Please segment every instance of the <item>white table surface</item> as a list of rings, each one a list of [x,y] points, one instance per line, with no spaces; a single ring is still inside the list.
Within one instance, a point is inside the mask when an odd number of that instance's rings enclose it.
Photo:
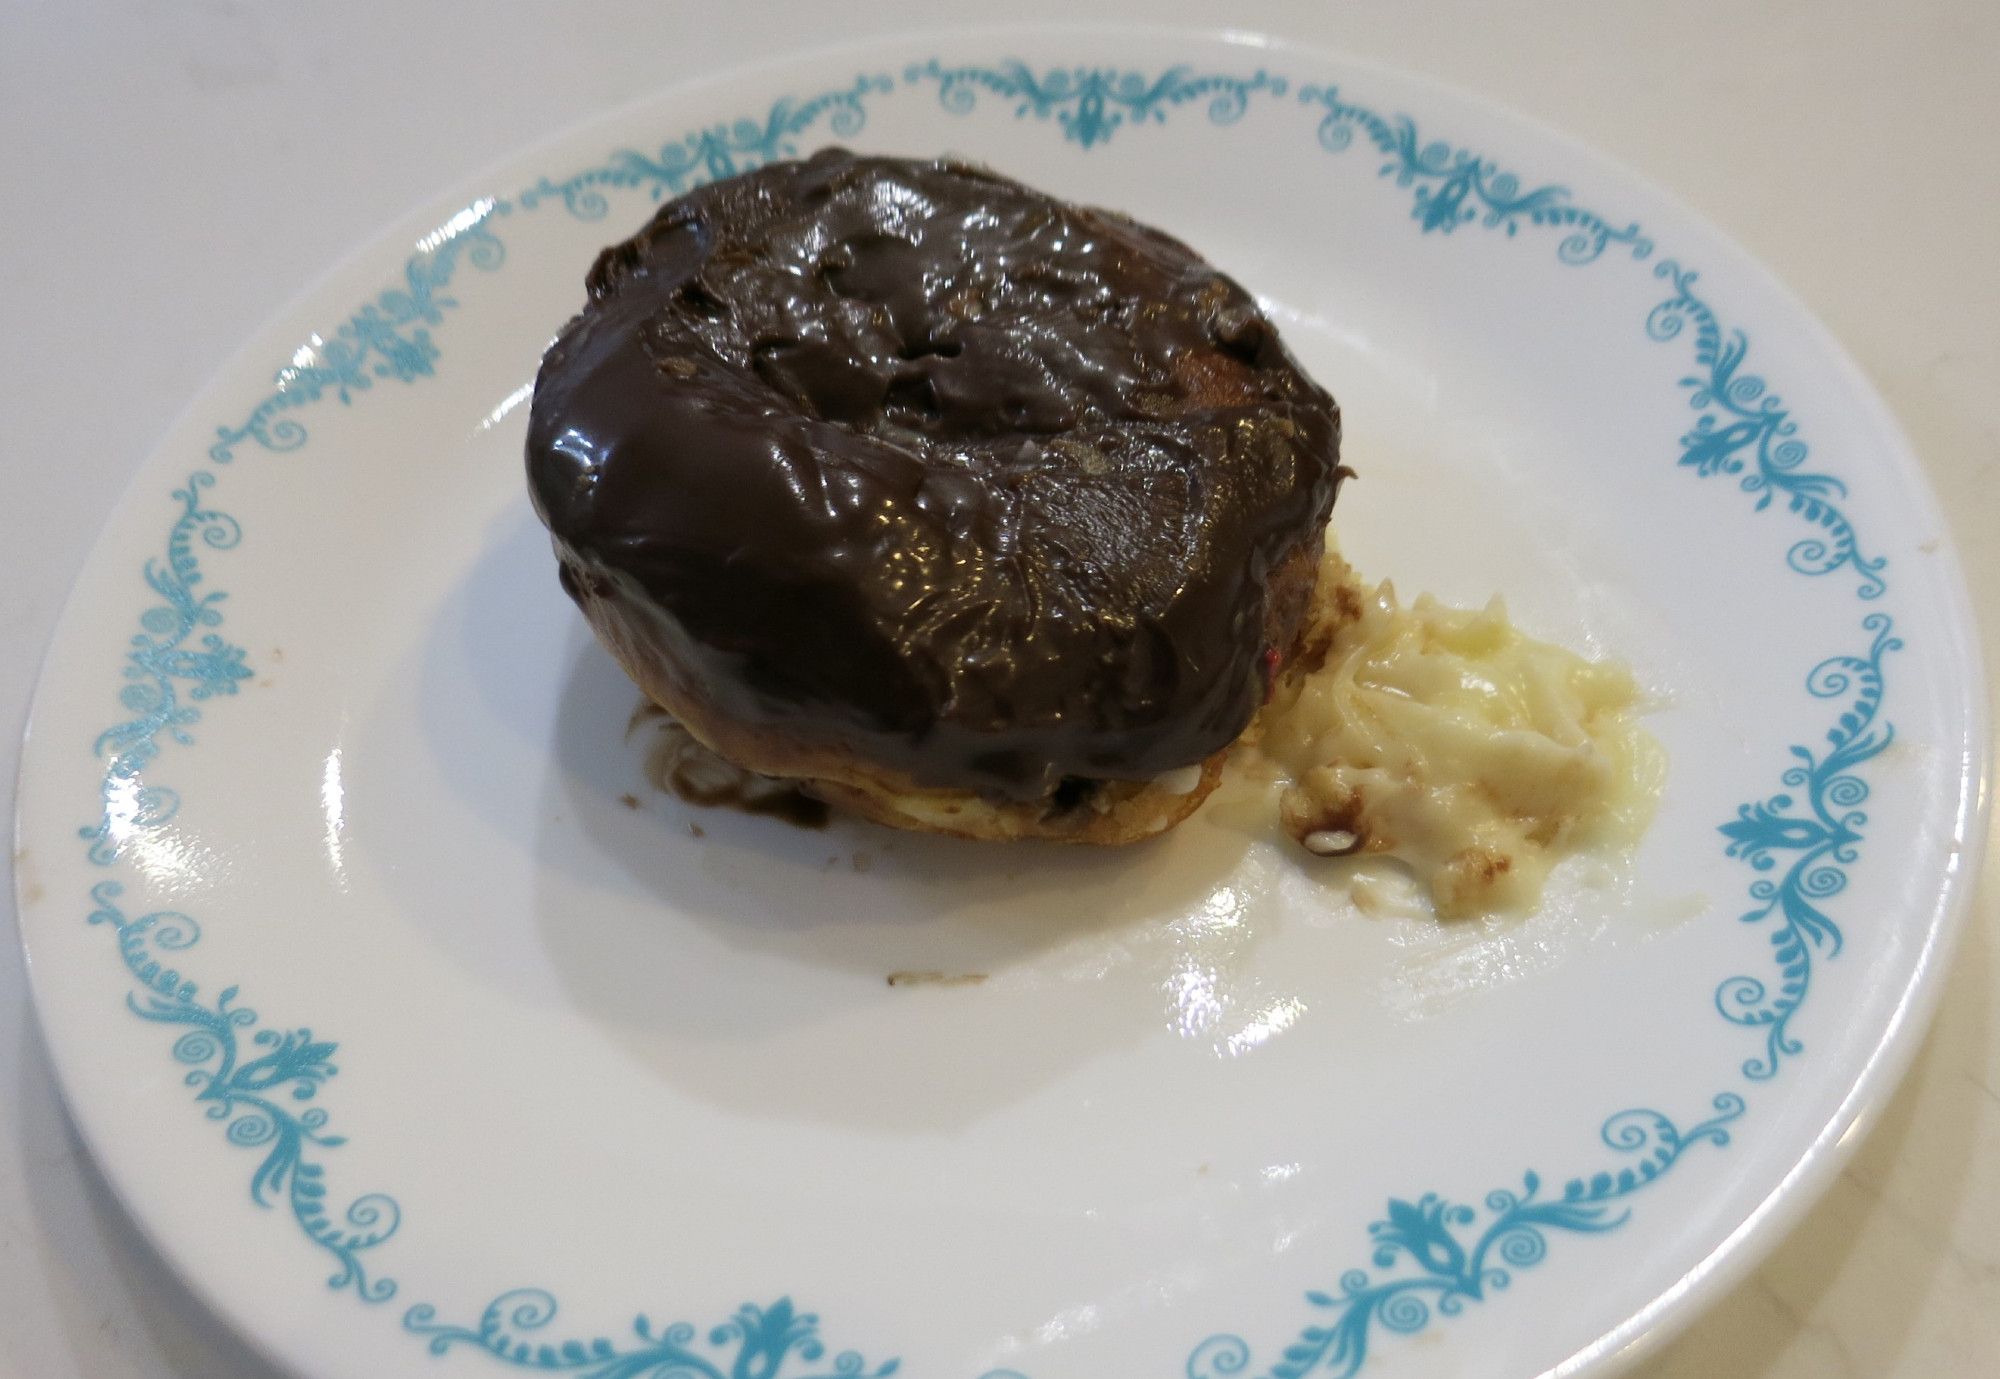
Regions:
[[[0,23],[0,780],[11,782],[34,672],[64,595],[111,504],[169,421],[231,351],[308,280],[422,198],[545,132],[695,73],[872,32],[1004,17],[1082,18],[1077,0],[986,6],[927,4],[590,3],[573,6],[395,0],[261,6],[244,0],[5,0]],[[1952,518],[1990,651],[2000,645],[2000,78],[2000,6],[1986,0],[1521,0],[1509,5],[1403,0],[1239,4],[1228,20],[1426,71],[1563,126],[1676,192],[1775,269],[1846,343],[1907,428]],[[1936,1024],[1916,1067],[1830,1193],[1762,1268],[1641,1371],[1643,1379],[1928,1378],[2000,1375],[2000,945],[2000,885],[1990,867]],[[29,1007],[10,924],[0,945],[0,1379],[272,1379],[159,1265],[87,1160],[66,1120]],[[1175,2],[1093,9],[1185,25],[1212,23],[1225,6]]]

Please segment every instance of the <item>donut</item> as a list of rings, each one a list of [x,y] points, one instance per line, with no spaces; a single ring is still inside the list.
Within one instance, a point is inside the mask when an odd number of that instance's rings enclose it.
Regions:
[[[525,453],[531,498],[551,537],[563,585],[640,688],[716,756],[750,773],[802,781],[820,799],[892,825],[979,838],[1125,843],[1170,829],[1199,805],[1299,639],[1342,469],[1339,408],[1299,367],[1249,293],[1178,240],[1114,212],[1075,206],[963,161],[872,157],[834,148],[706,185],[665,204],[635,236],[602,251],[586,277],[587,303],[547,349],[535,382]]]

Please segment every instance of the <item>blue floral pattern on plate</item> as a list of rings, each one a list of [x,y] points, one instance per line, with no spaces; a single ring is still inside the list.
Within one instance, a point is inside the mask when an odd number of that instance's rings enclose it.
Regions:
[[[850,85],[800,101],[778,99],[761,119],[749,118],[708,126],[667,142],[651,154],[629,149],[615,151],[604,163],[555,181],[544,177],[519,195],[518,205],[530,211],[546,200],[558,197],[572,214],[587,220],[601,219],[608,211],[605,189],[644,188],[654,201],[799,153],[797,138],[825,118],[831,134],[845,138],[861,131],[866,119],[865,99],[893,88],[888,76],[862,74]]]
[[[231,515],[204,506],[204,492],[215,483],[214,474],[199,470],[171,496],[181,505],[167,539],[165,561],[150,557],[143,568],[144,580],[161,601],[140,614],[140,631],[131,638],[120,702],[133,716],[103,731],[94,744],[95,755],[108,761],[101,778],[102,814],[96,823],[81,829],[92,861],[104,866],[117,859],[120,837],[132,830],[154,828],[170,820],[179,808],[179,794],[168,787],[141,784],[142,772],[159,755],[161,734],[182,745],[192,745],[191,726],[200,720],[199,701],[234,693],[251,674],[243,650],[209,630],[221,626],[224,591],[197,592],[204,579],[194,543],[225,551],[241,541],[241,528]]]
[[[1241,118],[1255,94],[1282,96],[1289,83],[1260,69],[1247,77],[1216,73],[1198,74],[1181,65],[1157,74],[1107,67],[1052,68],[1037,72],[1017,59],[991,66],[948,67],[934,59],[905,68],[905,83],[936,83],[939,105],[957,115],[973,111],[980,91],[1014,101],[1015,118],[1055,119],[1064,136],[1087,149],[1107,141],[1123,124],[1162,123],[1173,108],[1204,100],[1211,124],[1229,125]]]
[[[270,451],[289,451],[303,446],[309,437],[304,425],[289,414],[332,395],[345,405],[380,378],[408,383],[431,376],[439,352],[429,332],[458,301],[445,293],[461,258],[484,270],[498,269],[504,261],[504,247],[486,222],[499,205],[490,201],[469,208],[430,237],[430,241],[406,261],[403,284],[383,291],[327,337],[314,336],[275,376],[273,388],[240,424],[219,427],[209,455],[218,463],[228,463],[246,440]]]
[[[1338,87],[1307,85],[1299,91],[1299,101],[1325,110],[1317,128],[1321,146],[1336,154],[1351,147],[1357,130],[1387,156],[1378,173],[1415,192],[1412,216],[1425,232],[1447,232],[1474,221],[1514,236],[1522,224],[1562,227],[1571,231],[1558,245],[1558,255],[1565,263],[1582,264],[1596,260],[1612,243],[1627,245],[1634,259],[1646,258],[1654,247],[1634,223],[1617,228],[1596,214],[1573,204],[1567,187],[1549,184],[1524,189],[1518,176],[1483,157],[1441,141],[1420,139],[1415,122],[1408,115],[1385,116],[1367,107],[1343,101]]]
[[[393,1199],[377,1192],[353,1199],[339,1225],[329,1218],[325,1176],[316,1151],[339,1147],[344,1138],[328,1131],[325,1109],[287,1105],[312,1101],[323,1083],[336,1074],[333,1042],[315,1039],[310,1029],[259,1029],[257,1013],[238,1002],[238,988],[225,988],[210,1002],[175,968],[173,955],[197,944],[201,929],[189,915],[163,910],[128,919],[117,905],[122,885],[108,880],[93,887],[89,923],[108,925],[118,938],[119,951],[139,990],[127,996],[128,1009],[144,1020],[186,1028],[171,1047],[174,1059],[190,1068],[184,1079],[210,1118],[225,1123],[224,1137],[231,1145],[265,1150],[249,1184],[251,1199],[262,1207],[281,1194],[301,1232],[340,1264],[328,1287],[351,1288],[367,1302],[385,1301],[397,1292],[394,1280],[368,1276],[361,1256],[395,1235],[401,1212]]]
[[[1653,309],[1645,325],[1650,336],[1660,341],[1675,339],[1690,322],[1695,327],[1695,362],[1698,372],[1682,379],[1691,406],[1700,413],[1694,427],[1681,437],[1681,461],[1705,477],[1717,474],[1738,476],[1741,490],[1759,495],[1755,507],[1761,512],[1782,492],[1789,510],[1822,529],[1826,535],[1804,538],[1788,549],[1787,562],[1801,574],[1819,576],[1850,567],[1859,577],[1858,595],[1873,600],[1887,589],[1881,574],[1887,559],[1863,555],[1855,527],[1840,505],[1847,486],[1835,476],[1803,470],[1809,447],[1797,435],[1797,422],[1760,376],[1742,370],[1750,344],[1742,330],[1725,332],[1712,307],[1694,290],[1699,275],[1670,260],[1656,266],[1654,275],[1671,281],[1677,291]]]
[[[1637,1161],[1625,1167],[1570,1180],[1557,1198],[1541,1197],[1542,1180],[1534,1171],[1525,1172],[1521,1189],[1497,1188],[1484,1197],[1486,1219],[1475,1236],[1464,1232],[1481,1221],[1478,1210],[1428,1193],[1416,1201],[1390,1200],[1386,1216],[1368,1228],[1376,1244],[1372,1259],[1381,1276],[1357,1269],[1341,1276],[1338,1293],[1308,1292],[1305,1300],[1330,1314],[1328,1322],[1307,1327],[1268,1371],[1272,1379],[1300,1379],[1316,1370],[1351,1376],[1365,1364],[1373,1328],[1408,1334],[1425,1328],[1435,1312],[1448,1317],[1510,1284],[1511,1270],[1534,1266],[1546,1256],[1549,1232],[1600,1233],[1620,1227],[1630,1216],[1622,1201],[1672,1168],[1686,1149],[1698,1143],[1728,1144],[1728,1125],[1746,1109],[1741,1097],[1725,1092],[1714,1099],[1714,1116],[1684,1130],[1658,1112],[1638,1108],[1613,1115],[1601,1129],[1603,1142]],[[1252,1355],[1242,1338],[1224,1333],[1201,1343],[1186,1362],[1188,1379],[1206,1379],[1242,1371]]]
[[[489,1304],[476,1327],[440,1324],[432,1307],[418,1304],[404,1315],[406,1329],[429,1338],[429,1351],[439,1356],[458,1344],[472,1344],[516,1368],[574,1373],[584,1379],[885,1379],[899,1371],[899,1361],[892,1359],[872,1367],[858,1352],[842,1352],[823,1368],[825,1349],[818,1337],[818,1317],[797,1311],[787,1297],[766,1308],[746,1303],[728,1320],[709,1330],[704,1346],[694,1326],[681,1322],[657,1329],[643,1313],[632,1324],[633,1340],[619,1341],[603,1338],[549,1342],[534,1334],[553,1321],[559,1306],[546,1290],[529,1288],[506,1293]]]
[[[942,109],[963,117],[987,94],[1087,151],[1196,102],[1218,128],[1237,123],[1255,98],[1296,94],[1326,152],[1345,153],[1360,135],[1386,157],[1379,174],[1414,194],[1411,215],[1423,233],[1540,227],[1561,233],[1556,256],[1574,267],[1599,262],[1614,245],[1643,262],[1655,247],[1639,228],[1583,208],[1558,184],[1531,185],[1489,159],[1419,135],[1415,120],[1350,102],[1335,85],[1293,85],[1285,76],[1083,66],[1036,71],[1023,62],[952,66],[935,59],[802,98],[778,100],[762,115],[695,129],[648,152],[617,150],[602,163],[468,208],[417,247],[397,284],[300,350],[245,419],[219,428],[209,458],[226,465],[247,442],[272,453],[300,449],[309,437],[297,414],[332,397],[346,406],[383,378],[411,384],[432,374],[459,263],[494,272],[505,263],[496,220],[556,201],[584,220],[607,215],[610,191],[644,190],[654,200],[800,150],[798,140],[822,123],[843,138],[864,128],[867,102],[902,87],[933,87]],[[1724,1089],[1693,1125],[1641,1107],[1610,1115],[1599,1137],[1626,1160],[1544,1194],[1541,1173],[1487,1193],[1481,1210],[1434,1192],[1392,1201],[1370,1228],[1374,1272],[1353,1268],[1303,1301],[1319,1315],[1258,1372],[1269,1379],[1358,1374],[1380,1332],[1412,1333],[1486,1299],[1545,1257],[1551,1234],[1605,1234],[1628,1221],[1634,1195],[1672,1170],[1696,1144],[1724,1147],[1747,1104],[1740,1092]],[[365,1256],[395,1237],[403,1216],[394,1198],[376,1191],[353,1198],[335,1219],[322,1155],[343,1143],[315,1098],[336,1069],[337,1044],[302,1028],[263,1027],[232,985],[210,998],[174,964],[200,940],[199,924],[175,910],[126,917],[116,880],[93,885],[88,922],[109,928],[135,985],[126,1005],[141,1020],[184,1028],[171,1047],[196,1101],[233,1146],[262,1150],[248,1192],[259,1207],[284,1201],[301,1233],[339,1265],[328,1284],[376,1304],[398,1293],[395,1279],[368,1273]],[[1721,828],[1727,851],[1755,871],[1745,924],[1767,926],[1774,975],[1729,977],[1714,994],[1724,1019],[1762,1032],[1762,1050],[1740,1068],[1747,1081],[1766,1082],[1804,1048],[1789,1024],[1810,993],[1814,959],[1838,956],[1842,934],[1824,906],[1844,889],[1866,828],[1864,767],[1894,740],[1882,716],[1885,655],[1901,646],[1886,612],[1864,617],[1868,648],[1823,659],[1805,679],[1809,695],[1842,705],[1822,749],[1795,744],[1778,792],[1743,805]],[[207,501],[218,473],[203,469],[178,490],[164,559],[148,559],[142,574],[154,595],[126,656],[123,720],[98,736],[103,814],[80,831],[92,863],[113,866],[125,837],[173,818],[180,796],[142,778],[167,741],[190,746],[201,700],[234,693],[250,673],[243,650],[221,637],[223,591],[207,590],[196,545],[227,552],[243,538],[236,520]],[[1726,330],[1689,269],[1667,259],[1652,270],[1674,290],[1643,322],[1651,339],[1670,343],[1692,327],[1695,372],[1680,380],[1697,415],[1677,459],[1700,476],[1728,475],[1764,509],[1781,493],[1790,511],[1819,530],[1788,548],[1787,564],[1808,578],[1851,570],[1864,600],[1887,593],[1886,559],[1866,554],[1837,476],[1809,471],[1797,420],[1746,362],[1751,344],[1743,330]],[[472,1324],[445,1322],[429,1302],[408,1307],[402,1323],[437,1355],[470,1348],[512,1368],[576,1373],[587,1379],[887,1379],[900,1365],[844,1351],[827,1360],[817,1318],[782,1298],[764,1308],[749,1303],[708,1331],[636,1317],[629,1338],[545,1339],[559,1303],[546,1289],[522,1288],[495,1297]],[[1238,1374],[1254,1368],[1250,1343],[1224,1333],[1195,1345],[1184,1367],[1189,1379]]]

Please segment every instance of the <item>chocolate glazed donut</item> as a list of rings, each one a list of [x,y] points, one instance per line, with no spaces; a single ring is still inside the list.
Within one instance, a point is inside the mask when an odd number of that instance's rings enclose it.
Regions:
[[[1166,827],[1192,809],[1264,699],[1275,664],[1295,646],[1340,477],[1338,407],[1301,371],[1246,291],[1176,240],[1116,214],[1073,206],[964,163],[872,158],[832,149],[703,187],[664,206],[634,238],[603,251],[588,276],[588,303],[548,350],[536,382],[526,452],[533,503],[552,534],[564,584],[635,680],[703,742],[739,767],[790,778],[890,822],[981,836],[1054,836],[1118,842]]]

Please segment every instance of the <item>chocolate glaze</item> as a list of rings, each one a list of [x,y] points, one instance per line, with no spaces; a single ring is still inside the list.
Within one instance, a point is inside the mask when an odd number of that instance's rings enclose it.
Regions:
[[[965,164],[871,158],[832,149],[704,187],[664,206],[637,236],[602,253],[588,277],[589,303],[549,348],[536,383],[526,451],[531,490],[574,595],[583,584],[647,625],[641,640],[737,721],[940,786],[1023,800],[1048,795],[1063,777],[1142,779],[1202,760],[1236,739],[1263,698],[1272,570],[1318,540],[1338,487],[1339,410],[1297,366],[1246,292],[1177,241],[1112,213],[1074,207]]]

